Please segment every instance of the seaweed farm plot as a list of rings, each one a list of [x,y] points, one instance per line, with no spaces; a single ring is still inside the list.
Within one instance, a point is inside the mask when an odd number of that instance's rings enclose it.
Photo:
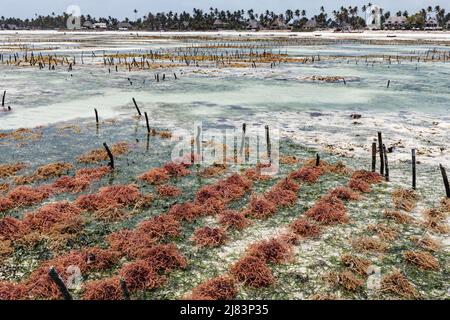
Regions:
[[[1,157],[0,233],[1,237],[0,294],[2,299],[62,299],[64,295],[49,275],[50,267],[67,283],[69,295],[77,299],[147,299],[320,299],[444,298],[447,290],[448,258],[445,249],[448,230],[448,199],[440,201],[440,195],[426,187],[410,190],[399,182],[387,182],[380,174],[363,170],[368,161],[352,160],[344,163],[339,156],[324,153],[317,159],[315,150],[304,148],[288,140],[282,140],[280,147],[280,171],[274,176],[260,175],[261,166],[215,165],[205,168],[190,162],[174,163],[171,158],[172,143],[166,130],[155,129],[151,135],[137,118],[126,121],[104,122],[98,126],[85,122],[4,132]],[[101,141],[106,141],[114,160],[114,167]]]
[[[0,32],[0,78],[2,105],[0,113],[0,299],[160,300],[303,299],[447,299],[450,281],[449,246],[450,189],[446,172],[450,169],[448,72],[449,62],[448,42],[314,38],[298,36],[233,34],[220,36],[216,34],[194,35],[111,34],[92,35],[81,33],[30,36],[26,33],[6,36]]]

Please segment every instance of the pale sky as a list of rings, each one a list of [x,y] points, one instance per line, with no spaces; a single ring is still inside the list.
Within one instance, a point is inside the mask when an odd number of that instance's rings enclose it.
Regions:
[[[306,9],[308,17],[309,16],[317,13],[322,4],[328,12],[343,6],[355,5],[362,6],[370,1],[356,0],[322,0],[318,1],[292,0],[107,0],[30,0],[0,0],[0,15],[8,17],[31,18],[36,14],[45,15],[53,13],[61,14],[70,5],[78,5],[81,9],[81,13],[86,15],[89,14],[96,17],[101,16],[105,17],[112,16],[119,18],[129,17],[130,19],[134,19],[133,9],[138,9],[138,17],[141,17],[149,12],[167,12],[171,10],[174,12],[182,12],[183,10],[191,12],[193,8],[208,9],[210,6],[225,10],[248,9],[253,8],[257,12],[261,12],[267,9],[276,12],[283,12],[287,9]],[[438,0],[434,1],[418,0],[379,0],[370,2],[377,4],[390,11],[395,12],[399,10],[417,11],[430,5],[434,8],[436,4],[450,11],[450,0]]]

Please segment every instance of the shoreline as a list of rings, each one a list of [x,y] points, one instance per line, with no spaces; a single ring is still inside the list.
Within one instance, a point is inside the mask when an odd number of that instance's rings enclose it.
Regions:
[[[389,30],[352,32],[344,33],[329,31],[295,32],[280,30],[246,31],[223,30],[213,31],[119,31],[114,31],[110,30],[102,31],[96,31],[88,30],[84,31],[56,30],[0,30],[0,35],[28,35],[32,34],[47,35],[53,35],[57,34],[62,35],[120,35],[158,36],[162,37],[181,36],[234,36],[263,37],[284,37],[306,39],[322,37],[322,39],[351,40],[408,40],[412,41],[425,40],[429,40],[450,41],[450,30],[442,31],[423,31]]]

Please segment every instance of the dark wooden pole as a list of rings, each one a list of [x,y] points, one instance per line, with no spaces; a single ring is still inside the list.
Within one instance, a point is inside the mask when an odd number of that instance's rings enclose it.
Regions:
[[[134,104],[136,109],[137,109],[138,115],[141,116],[142,115],[137,103],[135,99],[136,98],[132,98]]]
[[[412,149],[412,186],[413,190],[416,190],[416,150],[414,149]]]
[[[450,198],[450,188],[448,179],[447,175],[446,170],[442,165],[443,164],[439,164],[440,168],[443,179],[444,184],[446,192],[446,197],[449,198]]]
[[[113,169],[115,168],[114,162],[114,158],[113,155],[111,151],[106,143],[103,143],[103,145],[107,153],[110,160],[110,162],[108,164],[112,170]]]
[[[145,116],[147,129],[149,136],[151,133],[148,117],[147,112],[144,112],[144,113]]]
[[[73,300],[73,299],[71,295],[63,281],[53,266],[49,268],[48,274],[52,280],[57,286],[60,292],[63,296],[65,300]]]
[[[385,175],[386,181],[389,181],[389,170],[387,154],[386,146],[383,143],[383,150],[385,166]]]
[[[120,283],[124,300],[131,300],[130,298],[130,294],[125,281],[124,279],[120,279]]]
[[[271,162],[271,150],[270,135],[269,126],[267,125],[265,126],[266,136],[267,151],[267,155]]]
[[[382,133],[380,132],[378,132],[378,143],[379,147],[380,161],[380,174],[383,175],[384,175],[384,167],[385,167],[384,163],[383,148],[382,137]]]
[[[377,149],[376,142],[373,142],[372,145],[372,172],[375,172],[376,170],[376,153]]]
[[[97,126],[99,123],[99,118],[97,109],[94,109],[95,113],[96,121]]]
[[[6,91],[6,89],[3,94],[2,101],[2,107],[4,107],[5,103]]]
[[[242,127],[242,137],[240,151],[240,152],[241,157],[243,153],[245,148],[245,144],[246,130],[246,123],[244,123]]]
[[[320,164],[320,156],[317,152],[316,157],[316,164],[315,164],[317,168]]]
[[[390,80],[388,80],[387,87],[388,89],[390,86]]]

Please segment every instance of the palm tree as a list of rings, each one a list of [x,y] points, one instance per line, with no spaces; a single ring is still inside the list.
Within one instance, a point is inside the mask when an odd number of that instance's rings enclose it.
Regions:
[[[363,5],[361,9],[362,9],[362,10],[365,14],[365,20],[367,20],[367,6],[365,5]]]

